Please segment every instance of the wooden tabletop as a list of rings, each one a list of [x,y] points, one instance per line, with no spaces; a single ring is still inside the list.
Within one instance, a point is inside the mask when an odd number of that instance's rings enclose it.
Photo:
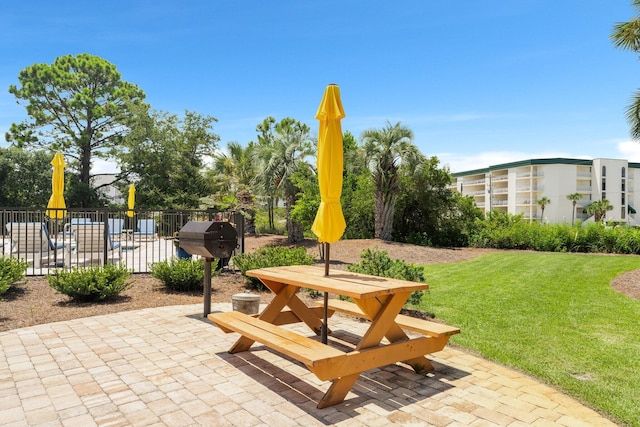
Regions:
[[[324,275],[323,267],[297,265],[293,266],[273,267],[246,271],[246,275],[260,279],[317,290],[347,296],[358,299],[374,298],[378,296],[429,289],[427,284],[350,272],[339,270],[330,270],[328,276]]]

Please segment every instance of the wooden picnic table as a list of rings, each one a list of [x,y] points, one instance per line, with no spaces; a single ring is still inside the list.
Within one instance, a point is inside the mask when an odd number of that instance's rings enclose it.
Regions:
[[[259,315],[253,316],[237,312],[215,313],[208,315],[209,319],[226,332],[236,332],[242,335],[230,349],[229,353],[246,352],[256,341],[305,364],[321,381],[331,380],[332,384],[319,403],[317,408],[322,408],[342,402],[358,378],[361,372],[401,361],[411,365],[416,372],[421,373],[434,368],[425,355],[442,350],[451,335],[459,333],[459,329],[438,323],[402,315],[400,311],[412,292],[428,289],[428,284],[380,277],[332,269],[326,277],[323,268],[312,266],[286,266],[259,269],[247,271],[247,275],[261,280],[276,296]],[[319,337],[321,331],[324,307],[322,302],[310,308],[296,294],[303,288],[350,297],[353,302],[330,300],[327,307],[330,315],[339,311],[370,320],[370,325],[353,350],[347,352],[320,342],[317,337],[307,337],[286,329],[282,325],[303,322]],[[420,336],[411,338],[405,333],[404,329],[419,332]],[[387,343],[381,342],[386,337]]]

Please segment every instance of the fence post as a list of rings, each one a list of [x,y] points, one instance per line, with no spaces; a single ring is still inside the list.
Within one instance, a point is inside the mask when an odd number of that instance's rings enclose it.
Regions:
[[[232,216],[232,220],[235,224],[238,240],[239,247],[237,251],[241,254],[244,253],[245,234],[244,231],[245,227],[244,220],[244,214],[240,211],[233,211],[231,215]]]
[[[108,248],[109,242],[109,237],[110,229],[109,231],[108,210],[108,206],[105,205],[103,208],[103,217],[104,225],[103,230],[104,228],[103,241],[103,262],[102,267],[106,266],[107,261],[107,257],[109,246]]]

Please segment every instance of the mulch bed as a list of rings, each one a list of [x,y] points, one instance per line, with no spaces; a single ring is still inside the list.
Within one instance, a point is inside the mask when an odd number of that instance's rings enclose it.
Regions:
[[[160,281],[147,274],[136,274],[132,276],[133,286],[111,301],[96,303],[81,303],[73,302],[66,296],[49,287],[46,277],[28,277],[3,295],[0,301],[0,331],[41,324],[124,311],[165,306],[202,303],[202,293],[180,293],[167,291]],[[464,261],[496,250],[467,248],[457,249],[439,249],[373,239],[369,240],[342,240],[331,245],[331,268],[344,269],[350,264],[358,262],[364,249],[376,249],[386,251],[391,258],[404,260],[414,264],[426,264],[456,262]],[[231,302],[232,294],[257,290],[248,289],[243,276],[238,273],[225,272],[212,278],[212,302]],[[265,245],[296,246],[304,246],[311,255],[321,264],[317,242],[309,239],[293,245],[280,236],[264,235],[245,237],[245,247],[248,252]],[[622,274],[613,280],[612,289],[640,300],[640,269]],[[406,313],[418,317],[428,317],[428,314],[409,309]],[[272,295],[268,292],[261,292],[261,302],[269,302]],[[312,298],[305,293],[304,298]]]

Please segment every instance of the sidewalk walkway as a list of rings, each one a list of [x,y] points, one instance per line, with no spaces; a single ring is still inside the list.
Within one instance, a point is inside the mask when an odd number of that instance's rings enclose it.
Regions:
[[[343,403],[319,411],[315,406],[330,384],[320,381],[303,366],[257,344],[248,352],[232,355],[226,352],[238,335],[224,333],[202,317],[202,306],[198,304],[141,310],[43,325],[0,333],[0,423],[5,426],[237,426],[418,426],[605,426],[614,424],[568,397],[521,374],[449,347],[432,358],[437,371],[421,377],[405,366],[395,365],[364,372]],[[330,326],[336,334],[364,330],[365,324],[335,315]],[[230,311],[230,304],[213,304],[213,310]]]

